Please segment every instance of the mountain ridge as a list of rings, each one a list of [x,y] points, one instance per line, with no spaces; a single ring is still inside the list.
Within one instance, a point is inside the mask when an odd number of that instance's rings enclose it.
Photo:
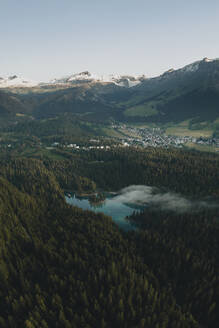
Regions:
[[[101,74],[91,73],[87,70],[77,73],[70,74],[66,76],[59,78],[55,78],[49,81],[43,81],[39,82],[29,79],[15,75],[11,75],[4,77],[0,77],[0,88],[9,88],[26,87],[45,86],[57,84],[68,84],[87,83],[92,82],[109,83],[113,83],[119,86],[126,87],[132,87],[136,86],[142,82],[159,78],[170,76],[169,74],[175,74],[178,72],[192,72],[196,71],[201,63],[208,63],[219,62],[219,58],[211,59],[205,57],[203,60],[196,61],[181,68],[177,69],[171,68],[163,73],[157,76],[153,77],[148,77],[144,74],[139,75],[123,74]]]
[[[142,76],[137,79],[136,77],[123,76],[111,77],[111,81],[101,80],[87,71],[77,74],[70,75],[61,79],[54,79],[50,84],[42,83],[28,88],[22,87],[0,88],[0,94],[2,101],[0,100],[1,115],[10,113],[15,114],[19,113],[31,115],[36,118],[48,118],[68,113],[83,117],[83,120],[87,120],[107,122],[111,121],[134,122],[151,122],[161,124],[171,122],[177,123],[186,120],[195,120],[196,122],[209,121],[213,121],[219,118],[219,59],[212,59],[204,58],[204,59],[185,66],[177,70],[171,69],[157,77],[149,78]],[[17,80],[16,75],[11,80]],[[135,84],[130,87],[131,82]]]

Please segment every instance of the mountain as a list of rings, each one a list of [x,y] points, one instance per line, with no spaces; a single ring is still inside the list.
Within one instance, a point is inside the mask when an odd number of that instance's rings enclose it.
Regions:
[[[111,117],[117,120],[132,122],[154,122],[158,123],[179,122],[192,119],[197,121],[216,120],[219,116],[219,60],[210,60],[204,57],[204,59],[188,65],[178,70],[171,69],[159,76],[154,78],[140,78],[135,86],[128,88],[121,87],[122,78],[113,82],[99,79],[87,72],[76,75],[70,76],[64,79],[52,81],[56,84],[69,85],[64,90],[56,92],[48,98],[40,107],[37,112],[46,113],[54,111],[56,114],[64,111],[84,114],[89,112],[89,115],[94,117],[101,116],[107,118]],[[77,81],[81,81],[80,85]]]
[[[23,87],[21,88],[32,87],[37,86],[39,83],[35,81],[23,78],[16,75],[11,75],[13,76],[4,77],[6,78],[0,77],[0,89],[3,88],[10,88]]]
[[[108,121],[114,120],[126,122],[153,122],[157,123],[180,122],[187,120],[193,120],[194,122],[215,121],[219,116],[219,59],[212,60],[205,58],[177,70],[171,69],[157,77],[151,78],[147,78],[143,75],[138,77],[113,75],[109,76],[100,76],[92,74],[87,71],[77,74],[70,75],[60,79],[55,79],[48,83],[32,84],[24,79],[20,79],[14,76],[5,80],[0,83],[0,94],[4,99],[0,104],[1,113],[7,111],[11,108],[17,113],[28,113],[37,118],[48,117],[52,117],[66,113],[83,116],[83,119],[95,121]],[[2,96],[1,86],[4,86],[5,93]]]
[[[93,82],[94,83],[113,83],[119,86],[128,88],[133,87],[139,84],[147,78],[144,75],[140,76],[121,75],[115,74],[117,75],[110,74],[112,75],[102,75],[100,76],[96,74],[93,74],[88,71],[85,71],[80,73],[67,76],[60,79],[55,79],[49,82],[48,84],[56,84],[61,85],[63,84],[67,86],[67,85],[71,85],[89,83]]]
[[[161,76],[145,80],[128,95],[126,103],[121,104],[126,107],[124,113],[127,119],[159,122],[180,121],[193,118],[204,120],[212,120],[219,117],[219,59],[211,60],[206,58],[191,64],[177,70],[170,69]]]
[[[4,88],[5,89],[33,88],[34,87],[45,88],[57,86],[62,86],[62,88],[66,88],[70,87],[74,85],[90,83],[112,83],[122,87],[130,88],[135,86],[139,84],[147,78],[144,75],[140,76],[120,75],[116,74],[116,75],[110,74],[112,75],[104,75],[100,76],[96,74],[93,74],[85,70],[84,72],[73,74],[62,78],[54,79],[48,82],[39,82],[28,79],[15,75],[4,77],[0,77],[0,89]]]

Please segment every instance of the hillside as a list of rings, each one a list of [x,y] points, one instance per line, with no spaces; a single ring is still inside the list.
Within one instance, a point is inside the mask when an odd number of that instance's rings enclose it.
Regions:
[[[163,123],[170,122],[178,122],[190,119],[196,119],[200,121],[215,120],[219,115],[219,60],[214,60],[210,61],[204,58],[204,60],[191,64],[179,70],[171,70],[156,78],[148,79],[143,82],[133,90],[131,90],[132,94],[128,99],[126,103],[122,105],[126,107],[125,115],[128,119]]]
[[[61,160],[41,160],[21,158],[0,160],[0,207],[1,219],[0,234],[1,238],[0,285],[0,327],[28,328],[73,327],[106,328],[114,327],[135,328],[198,328],[205,327],[214,328],[218,321],[218,242],[218,208],[207,208],[201,212],[179,214],[156,210],[143,213],[128,218],[143,226],[141,232],[133,231],[129,233],[121,232],[109,217],[69,206],[65,202],[62,188],[76,188],[83,190],[94,190],[95,186],[107,188],[120,188],[131,183],[145,183],[157,186],[164,186],[184,193],[188,192],[197,195],[214,195],[218,198],[218,157],[214,155],[179,151],[153,150],[142,151],[131,149],[127,151],[117,151],[70,154]],[[178,184],[174,184],[177,176],[182,176]],[[122,176],[119,180],[115,172]]]
[[[62,117],[67,113],[87,122],[100,123],[109,123],[113,121],[131,123],[153,123],[161,125],[172,124],[176,125],[184,121],[188,121],[188,128],[201,129],[205,126],[211,126],[212,131],[218,134],[219,102],[219,60],[210,60],[206,59],[188,65],[181,69],[175,70],[171,69],[160,76],[153,78],[140,77],[132,87],[126,87],[120,84],[116,78],[112,78],[108,81],[97,79],[88,72],[70,76],[66,78],[53,80],[49,83],[26,87],[25,86],[0,89],[0,115],[2,119],[8,118],[21,121],[29,118],[38,120]],[[126,78],[127,81],[132,81],[132,77],[121,77],[121,79]]]
[[[17,113],[23,113],[27,110],[25,106],[18,96],[12,93],[5,92],[1,90],[0,91],[0,116],[4,118],[4,117],[9,116],[13,116]]]
[[[31,160],[20,160],[5,163],[1,161],[0,196],[1,224],[0,232],[1,238],[1,254],[0,269],[1,281],[0,294],[1,298],[0,321],[1,328],[12,327],[18,328],[49,327],[60,327],[73,328],[86,326],[95,328],[114,327],[148,327],[159,327],[200,328],[199,324],[192,315],[177,305],[171,290],[160,284],[155,275],[136,253],[138,251],[133,241],[125,235],[113,224],[111,219],[101,214],[97,215],[93,213],[68,206],[63,199],[62,192],[53,174],[46,169],[42,162]]]

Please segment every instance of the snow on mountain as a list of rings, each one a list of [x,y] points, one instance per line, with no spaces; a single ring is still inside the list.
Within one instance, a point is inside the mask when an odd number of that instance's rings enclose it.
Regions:
[[[172,68],[165,72],[157,78],[160,79],[166,78],[164,79],[170,78],[174,76],[179,76],[179,73],[182,77],[182,74],[193,73],[194,73],[199,70],[201,66],[200,65],[204,64],[208,63],[207,64],[211,63],[218,62],[218,59],[210,59],[206,57],[201,60],[194,62],[176,70]]]
[[[48,83],[51,84],[65,84],[72,83],[78,81],[86,82],[90,82],[94,80],[98,79],[97,76],[93,75],[91,75],[91,73],[87,71],[83,72],[67,76],[60,79],[54,79]]]
[[[0,77],[0,88],[4,88],[21,87],[33,87],[39,84],[38,82],[31,80],[16,76],[17,75],[13,75],[13,76],[4,77]]]
[[[116,85],[123,87],[130,88],[135,86],[146,80],[154,79],[152,78],[148,78],[144,75],[137,76],[113,74],[109,75],[101,75],[90,73],[89,71],[85,71],[80,73],[74,74],[64,77],[60,79],[55,79],[46,84],[49,85],[64,85],[64,84],[68,85],[74,84],[94,82],[107,83],[113,83]],[[168,78],[181,74],[194,73],[200,69],[200,64],[202,63],[206,64],[214,62],[219,60],[219,59],[210,59],[206,57],[204,59],[194,62],[183,67],[175,70],[172,68],[165,72],[161,75],[155,78],[159,79]]]
[[[145,75],[137,76],[113,74],[109,75],[103,75],[93,74],[88,71],[84,71],[76,74],[72,74],[62,78],[55,79],[51,80],[53,81],[40,83],[14,75],[3,78],[4,77],[0,77],[0,88],[25,88],[38,86],[44,88],[42,87],[54,86],[58,85],[62,87],[68,87],[72,85],[83,83],[114,83],[115,85],[127,88],[130,88],[135,86],[146,80],[150,80]],[[172,77],[183,73],[187,74],[193,73],[199,70],[202,63],[211,65],[212,62],[219,61],[219,59],[210,59],[206,57],[203,60],[197,61],[184,67],[175,70],[172,68],[154,79],[168,79]]]
[[[215,59],[210,59],[206,57],[202,60],[205,62],[213,62],[214,60]],[[215,60],[217,60],[216,58]]]
[[[193,72],[197,71],[199,68],[200,62],[202,61],[197,61],[193,63],[185,66],[182,68],[176,70],[172,68],[162,74],[160,77],[165,77],[170,76],[170,74],[184,73]]]
[[[195,62],[191,64],[187,65],[181,69],[179,70],[182,72],[194,72],[198,70],[199,68],[200,61],[196,61],[198,62]]]
[[[103,82],[113,83],[119,86],[123,87],[127,87],[129,88],[134,86],[142,82],[142,80],[146,79],[145,75],[139,76],[131,76],[111,75],[102,75],[100,76],[96,74],[92,74],[87,71],[86,71],[79,73],[75,74],[59,79],[55,79],[50,82],[50,84],[72,84],[81,83],[94,82],[98,82],[105,83]]]
[[[0,88],[25,88],[37,86],[54,85],[68,85],[82,83],[98,82],[103,83],[113,83],[119,86],[129,88],[135,86],[140,83],[146,78],[144,75],[140,76],[132,76],[110,75],[104,75],[100,76],[96,74],[91,74],[88,70],[80,73],[74,74],[58,79],[53,79],[52,81],[45,83],[40,83],[14,75],[6,77],[0,77]]]

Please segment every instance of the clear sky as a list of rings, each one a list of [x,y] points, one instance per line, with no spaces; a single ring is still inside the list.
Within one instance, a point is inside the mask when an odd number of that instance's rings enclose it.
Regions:
[[[149,76],[158,75],[170,68],[178,68],[197,60],[207,57],[212,58],[219,57],[219,0],[213,0],[109,0],[0,0],[0,75],[16,74],[37,80],[44,80],[86,70],[100,74],[108,73],[131,74],[145,74]]]

